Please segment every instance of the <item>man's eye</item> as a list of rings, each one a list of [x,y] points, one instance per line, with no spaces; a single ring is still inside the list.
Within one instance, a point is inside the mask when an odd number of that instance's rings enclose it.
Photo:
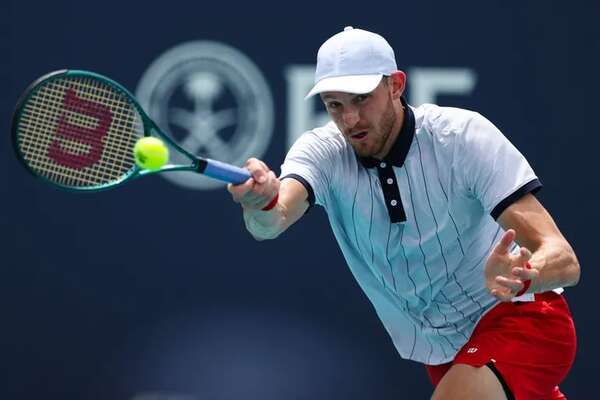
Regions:
[[[359,95],[355,97],[355,101],[358,103],[361,103],[368,99],[369,96],[367,95]]]
[[[337,102],[330,102],[328,103],[327,104],[327,108],[331,110],[335,110],[335,109],[339,108],[340,104]]]

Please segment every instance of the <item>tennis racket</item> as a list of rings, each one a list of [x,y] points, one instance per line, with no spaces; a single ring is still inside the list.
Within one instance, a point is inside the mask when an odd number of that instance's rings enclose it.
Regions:
[[[18,101],[12,120],[12,137],[14,149],[19,159],[32,174],[55,186],[76,191],[98,191],[112,188],[139,177],[167,171],[193,171],[219,180],[236,184],[244,182],[251,176],[247,170],[221,162],[196,156],[183,149],[161,130],[147,115],[130,92],[115,81],[95,73],[78,70],[62,70],[47,74],[30,85]],[[172,148],[186,157],[190,163],[177,165],[167,164],[157,170],[146,170],[136,166],[133,149],[137,140],[145,136],[157,136]]]

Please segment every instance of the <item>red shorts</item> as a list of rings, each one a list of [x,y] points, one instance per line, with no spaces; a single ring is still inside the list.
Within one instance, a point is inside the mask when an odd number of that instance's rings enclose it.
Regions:
[[[551,292],[535,295],[535,302],[500,303],[487,313],[479,322],[470,339],[462,348],[451,363],[426,367],[432,383],[436,385],[453,364],[465,364],[478,367],[491,363],[491,367],[499,375],[501,381],[517,400],[557,400],[566,398],[559,390],[558,385],[566,376],[574,360],[576,348],[576,338],[574,324],[567,304],[562,295]]]

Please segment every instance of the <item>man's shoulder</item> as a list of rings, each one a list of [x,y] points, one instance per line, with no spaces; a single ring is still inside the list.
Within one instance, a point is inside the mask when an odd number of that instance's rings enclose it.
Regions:
[[[332,150],[342,151],[348,148],[348,144],[334,122],[330,122],[322,126],[317,127],[303,133],[296,141],[293,147],[313,146],[326,147]]]
[[[415,115],[416,130],[425,129],[434,136],[454,136],[465,131],[472,121],[481,117],[479,113],[466,109],[451,107],[445,107],[433,104],[424,104],[420,106],[412,109]]]
[[[340,131],[333,121],[329,121],[329,122],[322,126],[314,128],[305,133],[311,133],[320,140],[330,140],[337,141],[340,139],[344,139]]]

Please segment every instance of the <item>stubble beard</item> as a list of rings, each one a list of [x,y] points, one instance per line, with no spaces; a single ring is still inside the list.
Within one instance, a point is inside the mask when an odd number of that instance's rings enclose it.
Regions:
[[[391,98],[390,97],[386,108],[382,116],[381,121],[372,132],[372,138],[367,138],[372,140],[371,145],[367,146],[363,146],[361,142],[357,145],[352,144],[355,151],[360,157],[369,157],[382,158],[387,154],[382,154],[385,147],[391,135],[396,117],[396,115]]]

